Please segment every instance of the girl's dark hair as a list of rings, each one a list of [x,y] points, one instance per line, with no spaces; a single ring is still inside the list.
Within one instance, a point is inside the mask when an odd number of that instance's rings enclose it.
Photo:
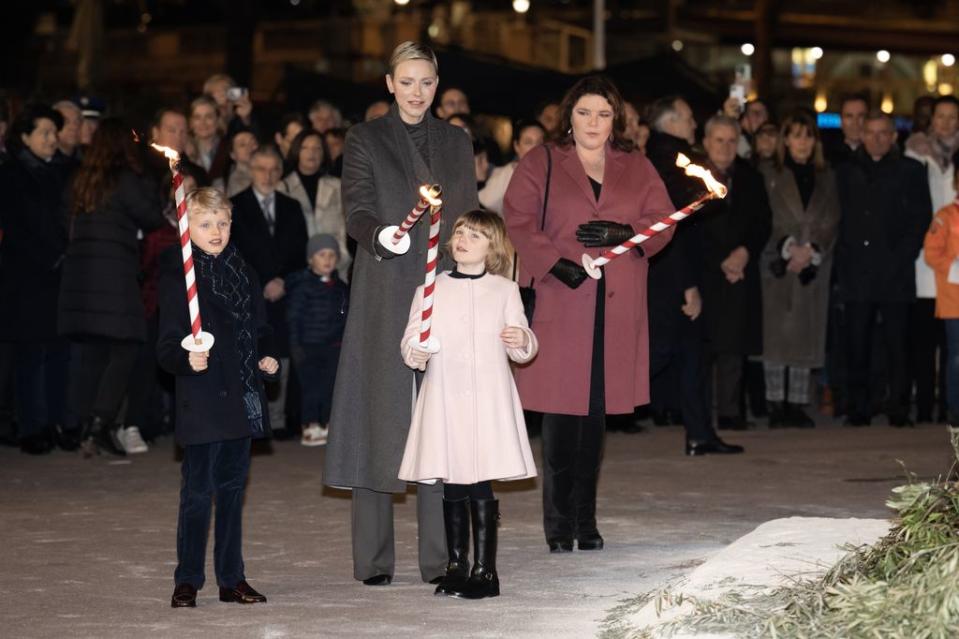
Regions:
[[[38,121],[42,119],[52,120],[58,132],[63,126],[63,116],[49,105],[38,103],[33,103],[27,105],[14,119],[6,137],[6,145],[12,155],[17,155],[25,146],[20,136],[32,134],[38,125]]]
[[[535,120],[518,120],[513,126],[512,137],[512,141],[515,145],[519,141],[524,130],[531,128],[538,128],[543,134],[545,139],[547,132],[541,123]]]
[[[625,110],[623,98],[614,84],[607,77],[600,75],[590,75],[581,79],[566,93],[560,106],[561,118],[557,142],[558,146],[567,147],[574,144],[571,125],[573,109],[579,100],[586,95],[599,95],[609,102],[613,110],[613,126],[609,140],[612,146],[618,150],[628,152],[634,150],[634,144],[625,134]]]
[[[308,137],[315,136],[320,141],[323,157],[321,161],[319,171],[321,175],[327,173],[329,166],[329,151],[325,140],[325,136],[315,129],[311,128],[306,128],[296,135],[292,140],[287,158],[285,160],[285,169],[284,173],[288,174],[298,169],[300,153],[304,142]]]
[[[83,159],[73,182],[72,190],[73,214],[93,213],[111,194],[116,184],[119,174],[126,170],[142,173],[142,167],[136,142],[129,126],[119,118],[112,117],[102,120],[93,136],[90,146],[84,154]]]

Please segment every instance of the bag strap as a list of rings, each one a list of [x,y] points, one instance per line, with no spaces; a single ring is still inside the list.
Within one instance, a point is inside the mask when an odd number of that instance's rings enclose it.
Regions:
[[[552,168],[552,159],[551,152],[548,145],[544,144],[543,147],[545,151],[547,160],[547,166],[546,179],[541,218],[540,231],[542,232],[545,228],[545,223],[549,197]],[[513,270],[513,280],[516,281],[516,275],[518,258],[518,254],[514,251]],[[534,280],[532,277],[528,288],[533,288]]]

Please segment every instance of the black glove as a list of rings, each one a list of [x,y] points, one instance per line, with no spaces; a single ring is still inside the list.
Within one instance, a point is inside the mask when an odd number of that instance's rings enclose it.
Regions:
[[[576,234],[577,240],[587,247],[616,246],[633,237],[635,233],[630,225],[604,220],[598,220],[579,225]]]
[[[580,265],[566,258],[560,258],[556,264],[551,268],[550,273],[571,289],[575,289],[579,287],[588,276],[584,268]]]
[[[391,251],[382,245],[379,240],[379,235],[385,225],[376,228],[374,232],[373,246],[375,255],[383,259],[393,259],[397,254]]]
[[[818,271],[818,267],[814,265],[810,264],[801,271],[798,275],[799,280],[802,286],[805,286],[812,282],[816,278]]]

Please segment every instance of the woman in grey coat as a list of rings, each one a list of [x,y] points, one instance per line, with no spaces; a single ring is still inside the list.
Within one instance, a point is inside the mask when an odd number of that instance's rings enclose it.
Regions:
[[[447,242],[454,219],[478,206],[471,141],[464,131],[432,117],[429,111],[438,84],[436,56],[424,45],[408,42],[398,45],[391,58],[387,86],[397,99],[387,116],[354,126],[347,135],[344,153],[342,189],[347,232],[358,244],[352,280],[350,307],[335,385],[326,457],[324,481],[328,486],[353,489],[352,529],[354,577],[368,585],[387,585],[394,572],[392,493],[405,493],[407,484],[397,478],[409,427],[416,381],[413,370],[405,366],[399,347],[416,287],[424,281],[429,218],[422,220],[410,230],[411,249],[397,256],[378,242],[379,231],[387,225],[399,225],[417,202],[420,185],[436,183],[442,185],[444,202],[440,246]],[[443,487],[422,485],[418,487],[419,559],[422,580],[436,582],[445,574],[447,558],[443,518]]]
[[[772,232],[760,265],[763,300],[763,357],[766,381],[766,398],[770,405],[770,427],[812,427],[814,423],[800,406],[810,402],[810,369],[822,367],[824,363],[829,283],[832,266],[832,256],[840,214],[838,195],[834,174],[825,164],[818,130],[814,117],[803,111],[784,119],[775,163],[763,167],[772,215]]]

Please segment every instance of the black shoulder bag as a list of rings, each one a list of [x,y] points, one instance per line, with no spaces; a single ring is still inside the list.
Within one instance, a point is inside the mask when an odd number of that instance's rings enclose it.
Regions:
[[[525,313],[529,326],[532,326],[535,307],[536,297],[534,286],[534,280],[532,277],[528,287],[520,287],[520,293]],[[546,180],[541,217],[540,231],[542,232],[545,228],[545,221],[549,196],[552,166],[551,153],[549,147],[544,144],[544,148],[547,158],[547,165]],[[513,275],[516,280],[516,273],[518,256],[514,254]]]

